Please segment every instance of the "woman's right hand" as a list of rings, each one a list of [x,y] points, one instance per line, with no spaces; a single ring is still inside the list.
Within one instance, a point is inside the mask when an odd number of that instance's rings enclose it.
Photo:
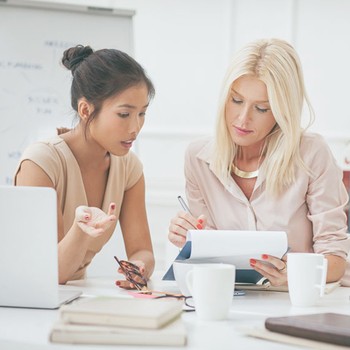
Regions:
[[[112,224],[112,223],[116,221],[116,217],[113,213],[115,209],[115,203],[111,203],[109,207],[108,213],[103,212],[101,209],[94,207],[80,206],[76,208],[75,216],[75,220],[77,224],[83,232],[93,237],[99,236],[105,232]]]
[[[171,221],[169,227],[168,238],[176,247],[182,248],[186,241],[187,231],[190,230],[203,229],[206,225],[206,217],[203,215],[201,215],[197,218],[193,217],[190,213],[184,211],[180,211]]]

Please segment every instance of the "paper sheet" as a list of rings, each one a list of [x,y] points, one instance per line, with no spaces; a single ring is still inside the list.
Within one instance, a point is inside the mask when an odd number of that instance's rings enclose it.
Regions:
[[[288,248],[287,236],[285,232],[281,231],[249,231],[227,230],[189,230],[187,236],[187,242],[178,255],[175,260],[184,260],[194,263],[216,263],[228,263],[236,266],[236,282],[255,283],[260,280],[262,276],[251,268],[249,260],[252,258],[261,260],[261,254],[268,254],[280,258],[287,252]],[[174,280],[173,268],[171,266],[163,277],[163,280]]]
[[[234,264],[237,269],[251,269],[249,261],[252,258],[261,260],[261,255],[266,254],[281,258],[286,252],[288,248],[287,236],[285,232],[281,231],[248,231],[226,230],[190,230],[188,233],[188,241],[192,241],[190,256],[188,260],[201,259],[205,258],[207,260],[213,261],[217,260],[224,263]]]

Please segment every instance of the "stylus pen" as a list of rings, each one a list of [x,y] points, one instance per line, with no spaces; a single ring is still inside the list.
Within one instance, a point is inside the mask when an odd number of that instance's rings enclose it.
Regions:
[[[188,206],[182,197],[180,195],[177,197],[181,205],[184,210],[192,215]]]
[[[188,206],[182,197],[179,194],[178,199],[183,209],[187,212],[193,216]],[[202,225],[201,224],[197,224],[196,229],[202,229]]]

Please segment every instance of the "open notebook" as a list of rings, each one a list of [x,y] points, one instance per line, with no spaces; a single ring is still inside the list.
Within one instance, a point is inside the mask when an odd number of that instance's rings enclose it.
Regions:
[[[57,204],[56,193],[52,188],[32,187],[0,186],[0,217],[1,221],[0,230],[1,237],[0,252],[0,306],[39,308],[46,308],[50,309],[57,308],[63,303],[70,301],[78,297],[82,293],[58,284],[57,222]]]

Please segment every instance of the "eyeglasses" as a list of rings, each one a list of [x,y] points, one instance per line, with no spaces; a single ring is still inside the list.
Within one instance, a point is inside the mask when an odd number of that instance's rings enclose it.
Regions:
[[[195,307],[193,304],[193,297],[191,296],[185,296],[181,294],[175,294],[171,293],[154,291],[149,291],[154,295],[156,295],[158,293],[161,295],[155,296],[155,299],[170,298],[174,298],[178,299],[183,300],[185,305],[188,308],[183,310],[188,312],[191,311],[195,311]]]
[[[118,263],[125,276],[126,280],[134,285],[137,290],[142,291],[146,291],[148,290],[147,286],[147,282],[146,278],[142,275],[138,266],[128,261],[123,260],[119,260],[115,255],[114,257],[115,259]]]
[[[154,299],[171,298],[175,298],[180,300],[184,300],[184,304],[190,309],[186,309],[183,311],[194,311],[194,307],[191,302],[188,301],[192,299],[192,296],[185,296],[181,294],[171,293],[161,291],[157,291],[148,289],[147,282],[144,276],[142,275],[138,266],[128,261],[123,260],[119,260],[115,255],[114,258],[118,263],[124,274],[127,281],[133,284],[138,291],[137,294],[146,294],[154,297]]]
[[[195,307],[192,300],[194,298],[191,296],[185,296],[179,293],[173,293],[161,291],[151,290],[141,290],[143,291],[131,292],[131,294],[135,297],[139,297],[142,295],[146,295],[151,298],[155,299],[174,298],[179,300],[183,300],[185,305],[187,307],[182,310],[187,312],[191,311],[195,311]]]

